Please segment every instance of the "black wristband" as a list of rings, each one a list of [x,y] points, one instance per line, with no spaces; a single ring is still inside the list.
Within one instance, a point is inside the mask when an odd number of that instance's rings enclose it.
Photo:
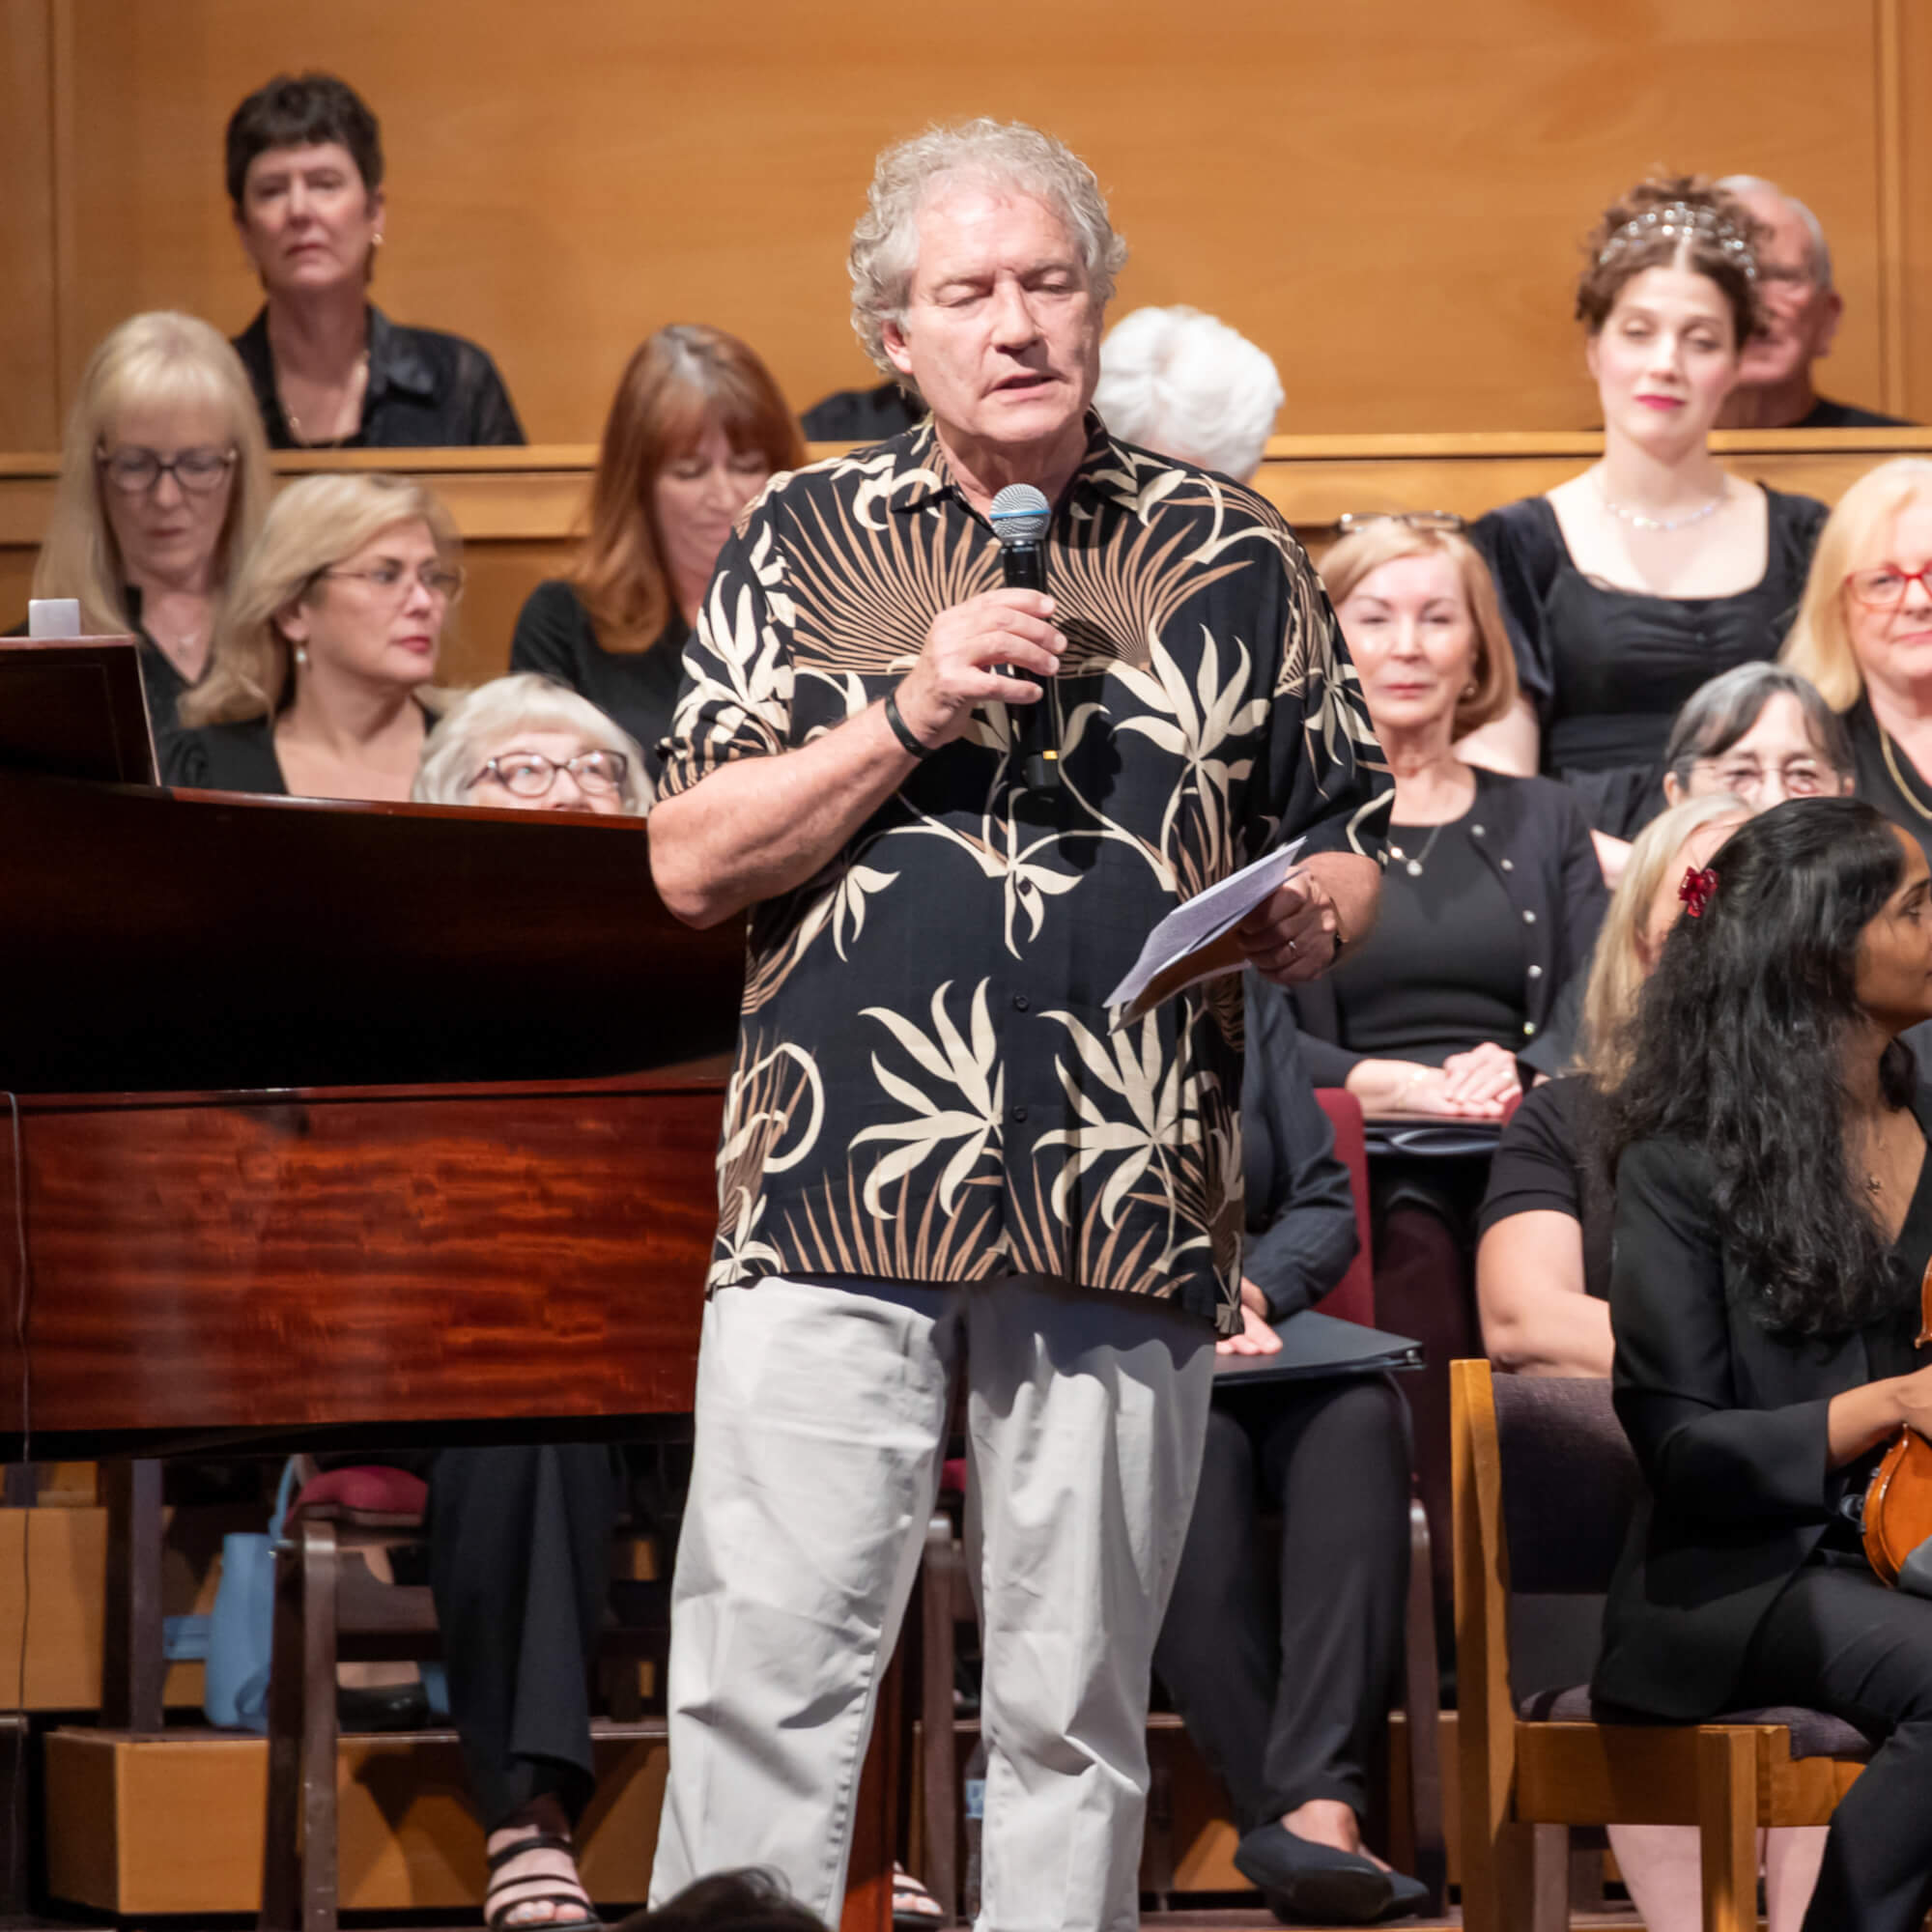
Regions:
[[[935,749],[920,740],[908,724],[898,707],[895,689],[888,692],[884,699],[884,715],[889,725],[906,753],[916,759],[923,759]]]

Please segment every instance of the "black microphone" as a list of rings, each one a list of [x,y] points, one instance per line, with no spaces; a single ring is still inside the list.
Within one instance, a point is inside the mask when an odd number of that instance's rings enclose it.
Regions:
[[[1005,585],[1046,592],[1044,541],[1052,510],[1044,494],[1035,486],[1014,483],[998,492],[989,508],[989,520],[1001,545]],[[1044,742],[1049,735],[1046,713],[1052,688],[1050,680],[1041,679],[1043,696],[1035,706],[1009,708],[1015,748],[1023,753],[1022,773],[1027,786],[1037,789],[1056,788],[1061,781],[1058,750]],[[1011,665],[1001,665],[1002,675],[1017,675]]]

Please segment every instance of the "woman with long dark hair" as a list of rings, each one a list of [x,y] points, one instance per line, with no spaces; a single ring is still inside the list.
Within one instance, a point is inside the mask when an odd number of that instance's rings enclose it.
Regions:
[[[1834,1813],[1806,1932],[1918,1932],[1932,1895],[1932,1603],[1884,1587],[1865,1561],[1855,1511],[1879,1452],[1902,1424],[1932,1432],[1932,1372],[1918,1348],[1919,1284],[1932,1251],[1932,1103],[1898,1035],[1932,1015],[1932,875],[1918,844],[1861,801],[1794,800],[1747,822],[1684,886],[1688,916],[1671,931],[1636,1009],[1626,1075],[1607,1102],[1616,1199],[1611,1299],[1616,1406],[1649,1490],[1608,1598],[1594,1693],[1604,1701],[1682,1722],[1741,1709],[1798,1704],[1835,1713],[1887,1741]]]

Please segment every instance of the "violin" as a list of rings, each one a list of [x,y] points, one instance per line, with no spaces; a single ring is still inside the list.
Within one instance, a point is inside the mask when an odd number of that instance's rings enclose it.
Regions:
[[[1862,1508],[1863,1550],[1873,1571],[1886,1585],[1896,1587],[1902,1566],[1918,1547],[1932,1537],[1932,1441],[1909,1425],[1901,1425],[1866,1488]],[[1917,1348],[1932,1347],[1932,1261],[1928,1263],[1921,1284],[1921,1326],[1914,1341]]]

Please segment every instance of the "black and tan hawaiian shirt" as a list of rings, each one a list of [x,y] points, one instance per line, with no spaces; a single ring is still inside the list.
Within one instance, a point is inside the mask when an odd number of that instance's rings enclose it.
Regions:
[[[1381,858],[1391,783],[1335,618],[1307,557],[1276,510],[1244,487],[1113,440],[1093,417],[1086,459],[1056,508],[1046,545],[1047,586],[1069,644],[1047,702],[1065,780],[1057,802],[1024,787],[1004,705],[979,709],[968,732],[922,762],[817,877],[751,912],[741,1031],[718,1160],[722,1214],[709,1279],[713,1288],[773,1274],[852,1274],[935,1284],[1039,1272],[1101,1290],[1170,1296],[1230,1332],[1238,1327],[1242,980],[1236,974],[1189,990],[1118,1032],[1105,1001],[1164,914],[1288,837]],[[998,539],[959,495],[928,422],[881,445],[774,479],[723,550],[686,661],[660,795],[678,795],[728,761],[799,748],[873,703],[914,664],[934,614],[1002,582]]]

